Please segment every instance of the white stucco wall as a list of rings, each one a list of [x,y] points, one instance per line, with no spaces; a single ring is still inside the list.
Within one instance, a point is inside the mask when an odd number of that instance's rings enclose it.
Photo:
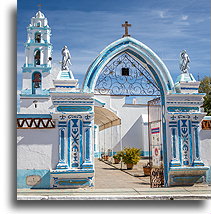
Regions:
[[[26,98],[20,98],[20,107],[21,105],[20,112],[18,113],[31,114],[49,114],[50,111],[54,111],[54,109],[52,109],[52,103],[51,99],[48,98],[50,97],[42,98],[33,97],[30,97]],[[35,106],[34,101],[37,101],[36,105],[36,109]]]
[[[51,128],[53,129],[18,129],[17,132],[17,169],[55,169],[56,165],[58,162],[58,135],[57,131],[59,131],[55,128]]]
[[[101,102],[106,103],[105,107],[116,113],[119,118],[121,118],[121,126],[117,126],[103,130],[99,132],[99,142],[98,151],[105,152],[109,149],[111,149],[113,144],[113,149],[115,152],[119,151],[125,147],[132,147],[141,148],[142,151],[148,151],[148,125],[146,120],[147,110],[148,112],[147,105],[131,104],[125,104],[125,96],[106,96],[96,95],[96,99],[100,100]],[[104,139],[105,136],[105,141]]]
[[[210,156],[211,148],[211,130],[201,130],[200,133],[200,141],[201,139],[200,146],[201,158],[205,165],[211,167],[211,154]],[[207,178],[209,183],[211,183],[211,171],[210,169],[207,173]]]
[[[23,79],[22,89],[24,90],[27,89],[32,89],[32,76],[35,71],[36,71],[40,72],[40,69],[38,69],[34,68],[36,69],[31,69],[31,72],[24,72],[22,73]],[[41,72],[41,77],[42,82],[41,87],[43,89],[49,89],[54,87],[53,83],[52,78],[54,74],[52,74],[48,72]]]

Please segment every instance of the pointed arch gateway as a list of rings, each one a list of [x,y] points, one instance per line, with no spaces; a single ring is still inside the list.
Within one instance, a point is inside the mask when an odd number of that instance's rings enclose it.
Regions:
[[[167,68],[161,59],[148,47],[139,41],[133,38],[128,36],[129,37],[124,37],[112,43],[105,48],[98,56],[89,67],[84,80],[82,90],[87,93],[92,93],[96,92],[97,87],[101,84],[100,88],[102,88],[102,85],[108,85],[104,88],[104,92],[110,91],[109,92],[111,95],[112,93],[111,87],[107,84],[100,80],[108,78],[109,75],[112,76],[112,73],[108,73],[104,72],[106,70],[112,61],[113,60],[119,57],[126,57],[123,59],[128,61],[135,60],[132,64],[137,62],[140,65],[139,70],[142,75],[146,80],[159,90],[161,101],[161,122],[163,151],[164,173],[164,185],[167,186],[168,184],[168,170],[167,149],[167,145],[166,138],[167,140],[166,121],[166,114],[165,105],[166,95],[174,91],[174,83],[170,74]],[[129,71],[125,65],[122,69],[122,76],[129,76]],[[134,86],[135,89],[133,93],[137,95],[139,93],[146,93],[144,90]],[[124,89],[120,91],[118,87],[115,88],[118,89],[118,93],[125,95]],[[130,84],[127,80],[127,84],[130,89],[135,85],[134,83]],[[102,77],[102,71],[104,73],[104,77]],[[110,80],[110,84],[113,84],[112,80]],[[149,91],[152,92],[153,88]]]
[[[145,66],[146,66],[148,70],[154,78],[158,85],[160,89],[167,93],[173,89],[174,84],[171,76],[167,68],[160,58],[148,47],[139,41],[131,37],[124,37],[114,42],[106,47],[93,62],[90,66],[85,76],[84,82],[82,87],[84,92],[94,92],[95,85],[99,75],[104,67],[115,57],[119,54],[124,52],[128,52],[132,56],[141,62]]]

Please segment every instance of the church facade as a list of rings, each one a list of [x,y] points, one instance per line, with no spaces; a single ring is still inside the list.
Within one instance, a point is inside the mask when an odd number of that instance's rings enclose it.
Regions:
[[[17,188],[66,188],[93,187],[95,174],[94,158],[99,157],[104,154],[112,155],[125,147],[134,147],[141,148],[143,157],[151,156],[154,168],[162,169],[164,186],[187,185],[192,185],[197,182],[210,182],[210,142],[209,130],[203,133],[201,129],[201,122],[206,116],[201,107],[204,94],[198,93],[199,82],[195,80],[192,74],[188,72],[188,56],[186,52],[181,52],[181,72],[175,83],[163,61],[147,46],[129,35],[127,30],[123,37],[107,46],[98,56],[88,68],[81,89],[71,70],[70,54],[66,45],[62,50],[62,68],[55,79],[52,74],[52,45],[50,41],[51,33],[47,18],[39,10],[27,28],[27,40],[25,44],[25,63],[22,68],[22,90],[20,96],[20,110],[17,115]],[[129,23],[125,23],[123,27],[128,27]],[[211,120],[207,116],[205,120]]]

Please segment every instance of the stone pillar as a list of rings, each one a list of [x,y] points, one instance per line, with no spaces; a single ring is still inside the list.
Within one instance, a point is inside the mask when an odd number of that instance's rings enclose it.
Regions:
[[[59,134],[59,161],[57,165],[56,169],[67,169],[68,167],[66,160],[66,151],[65,153],[66,147],[65,132],[66,126],[66,122],[60,122],[62,121],[58,122]]]
[[[202,100],[203,94],[193,93],[194,94],[176,93],[167,95],[167,106],[168,124],[168,128],[167,133],[169,133],[168,140],[170,147],[169,151],[171,151],[169,159],[169,185],[175,186],[178,185],[192,185],[197,182],[206,175],[206,172],[209,168],[204,165],[200,158],[199,143],[199,126],[200,122],[204,116],[203,111],[202,113],[200,107],[202,104]]]
[[[83,139],[84,146],[83,144],[84,152],[84,160],[82,166],[83,169],[92,169],[93,167],[93,162],[94,148],[94,144],[93,139],[94,141],[93,134],[94,124],[94,120],[93,113],[90,113],[84,116],[83,125],[83,131],[84,141]]]
[[[59,162],[56,169],[51,170],[51,188],[75,188],[88,186],[93,187],[94,183],[93,176],[94,178],[93,149],[93,142],[92,135],[94,124],[94,115],[93,111],[86,111],[87,109],[90,110],[94,109],[86,106],[78,107],[73,106],[69,107],[69,105],[66,112],[59,112],[53,113],[52,118],[58,121],[59,135],[58,139],[59,149]],[[84,101],[80,98],[80,102]],[[82,112],[76,111],[76,109]],[[75,102],[75,99],[72,100]]]
[[[179,154],[179,144],[178,135],[177,122],[175,121],[171,121],[169,122],[169,126],[171,133],[171,146],[172,150],[171,148],[172,153],[171,156],[172,156],[170,166],[172,167],[181,166],[181,164],[179,160],[180,159]]]
[[[200,145],[199,134],[199,127],[197,124],[193,129],[194,135],[193,133],[194,139],[194,141],[195,151],[193,165],[196,166],[204,166],[204,164],[201,159],[200,154],[200,147],[199,143]]]

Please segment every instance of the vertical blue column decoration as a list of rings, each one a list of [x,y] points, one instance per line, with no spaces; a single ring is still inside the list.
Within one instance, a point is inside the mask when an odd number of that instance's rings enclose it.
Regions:
[[[199,150],[199,146],[198,131],[198,127],[196,127],[194,128],[195,142],[195,156],[198,161],[200,159]]]
[[[94,125],[94,157],[98,157],[97,152],[97,139],[98,141],[97,136],[97,125]]]
[[[64,162],[64,156],[65,158],[64,153],[64,145],[65,147],[64,142],[64,129],[61,129],[60,132],[60,160]]]
[[[89,143],[90,139],[90,128],[89,128],[85,130],[85,145],[86,147],[85,152],[86,150],[85,155],[85,159],[89,161],[90,157],[90,147]]]
[[[85,143],[84,147],[85,149],[84,158],[84,162],[82,167],[85,169],[91,169],[93,168],[93,164],[91,158],[91,152],[93,149],[92,147],[91,149],[92,139],[91,129],[92,127],[92,120],[93,116],[89,115],[86,115],[85,117],[85,121],[83,121],[84,137],[85,137],[84,141]]]
[[[71,137],[70,138],[71,150],[70,148],[71,156],[69,153],[69,158],[68,162],[71,163],[71,167],[74,168],[80,168],[80,167],[82,163],[82,121],[79,119],[71,119],[70,122],[70,124],[68,132],[69,132]]]
[[[178,134],[179,148],[179,157],[180,165],[182,165],[182,146],[181,137],[181,133],[180,120],[178,120]]]
[[[172,154],[174,161],[176,158],[176,129],[174,128],[171,129],[172,133]]]
[[[195,151],[195,158],[193,164],[195,166],[204,166],[204,164],[201,159],[200,157],[200,153],[199,140],[199,126],[197,125],[195,125],[193,129],[194,131],[194,135]]]
[[[192,120],[188,120],[188,124],[189,136],[189,151],[190,149],[189,154],[190,161],[189,165],[191,166],[193,163],[193,147],[192,136],[191,121]]]
[[[185,166],[189,166],[190,162],[190,154],[189,135],[188,122],[188,120],[180,120],[181,134],[181,141],[182,157],[182,164]]]
[[[68,166],[71,167],[71,137],[70,124],[70,120],[68,120],[68,152],[67,150],[68,156],[67,154],[68,158],[67,156],[68,160]]]
[[[59,129],[59,163],[57,165],[56,169],[67,169],[68,167],[67,162],[66,164],[65,151],[65,132],[66,122],[60,121],[58,125]]]
[[[179,154],[177,133],[177,122],[175,121],[171,121],[169,122],[169,126],[171,129],[171,136],[172,152],[172,159],[170,165],[172,167],[181,166],[180,162],[179,161]]]

